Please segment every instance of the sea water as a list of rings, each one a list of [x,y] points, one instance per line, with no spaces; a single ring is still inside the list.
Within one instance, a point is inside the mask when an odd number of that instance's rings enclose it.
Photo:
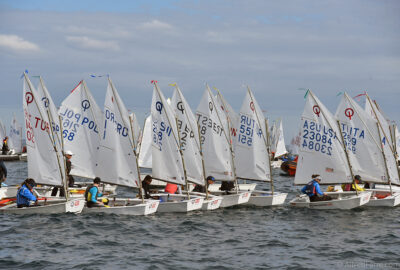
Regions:
[[[97,214],[19,215],[0,214],[0,269],[197,269],[400,269],[400,208],[363,208],[351,210],[316,210],[292,208],[286,203],[297,194],[300,187],[293,187],[293,178],[281,175],[280,169],[276,169],[273,173],[275,181],[275,190],[289,193],[285,205],[276,207],[262,207],[240,206],[212,211],[201,211],[184,214],[160,213],[149,216],[122,216],[111,214]],[[8,169],[8,184],[20,184],[27,177],[27,166],[25,162],[5,162]],[[118,188],[117,192],[125,197],[133,194],[128,188]],[[259,184],[257,188],[268,189],[270,184]]]

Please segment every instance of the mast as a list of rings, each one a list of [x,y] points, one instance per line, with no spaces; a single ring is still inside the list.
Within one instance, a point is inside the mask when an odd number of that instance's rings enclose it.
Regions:
[[[270,187],[272,195],[274,194],[274,185],[272,176],[271,159],[270,144],[269,139],[268,122],[266,118],[265,121],[266,129],[267,143],[267,147],[268,159],[270,171],[270,179],[271,177],[270,183]]]
[[[236,174],[236,169],[234,161],[234,154],[232,144],[231,134],[230,127],[230,119],[228,114],[226,113],[224,114],[226,114],[228,129],[228,136],[227,136],[225,131],[223,128],[225,136],[229,145],[231,156],[231,158],[233,173],[235,185],[235,189],[237,194],[239,193],[239,189],[238,182]],[[214,108],[216,109],[216,113],[219,120],[221,124],[221,126],[223,126],[217,109],[216,108],[214,100],[209,87],[207,86]],[[225,109],[227,108],[223,98],[219,90],[220,89],[218,89],[214,87],[218,94],[221,98],[221,100]]]
[[[137,170],[139,183],[139,194],[141,198],[142,202],[143,204],[144,202],[144,198],[142,188],[142,183],[141,179],[140,170],[138,162],[138,156],[136,151],[136,147],[135,147],[133,149],[134,154],[136,158],[135,158]],[[129,117],[130,119],[130,127],[132,135],[133,144],[135,146],[134,136],[133,135],[134,134],[133,131],[134,131],[133,128],[131,120],[132,120],[130,115]]]
[[[186,188],[188,199],[190,199],[189,188],[187,177],[187,173],[185,165],[183,152],[182,148],[180,135],[180,131],[178,127],[177,120],[176,116],[175,118],[175,122],[177,127],[177,131],[179,146],[179,150],[181,157],[183,167],[185,182]]]
[[[393,194],[392,189],[391,181],[388,168],[387,163],[386,157],[384,153],[384,149],[382,143],[380,144],[382,153],[384,159],[385,167],[388,179],[388,183],[390,188],[390,193]],[[377,122],[377,127],[379,136],[381,139],[380,127],[379,129],[379,125]]]

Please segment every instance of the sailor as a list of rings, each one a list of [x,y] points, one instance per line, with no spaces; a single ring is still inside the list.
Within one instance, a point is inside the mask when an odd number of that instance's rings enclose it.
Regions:
[[[229,191],[233,190],[235,187],[233,182],[231,181],[222,181],[220,188],[221,191],[225,191],[227,195],[229,192]]]
[[[71,159],[73,155],[74,154],[70,151],[66,151],[65,153],[66,161],[66,173],[68,181],[68,187],[73,187],[74,185],[74,178],[70,174],[72,166]]]
[[[17,192],[17,206],[18,208],[27,207],[31,206],[31,202],[35,202],[35,205],[37,205],[38,201],[36,196],[33,195],[33,189],[36,185],[36,182],[31,178],[27,178],[21,185]]]
[[[73,187],[74,185],[74,178],[70,175],[71,167],[72,169],[72,164],[70,159],[72,158],[73,154],[71,151],[67,151],[65,152],[66,162],[66,177],[68,182],[68,187]],[[51,196],[56,196],[59,189],[58,187],[54,187],[52,191]],[[62,197],[66,196],[65,195],[64,193],[65,193],[63,188],[60,188],[60,192],[59,196]]]
[[[152,181],[152,177],[150,175],[146,175],[146,176],[142,182],[142,186],[144,193],[144,195],[143,193],[145,199],[148,199],[153,198],[150,194],[151,190],[150,192],[150,185]]]
[[[86,206],[90,208],[91,207],[100,207],[104,206],[103,202],[97,200],[97,198],[102,196],[103,194],[99,192],[99,187],[101,180],[99,177],[95,177],[93,181],[93,184],[88,186],[85,192],[85,194]]]
[[[6,136],[3,140],[2,150],[2,154],[5,155],[7,155],[10,150],[8,144],[8,136]]]
[[[7,169],[3,161],[0,161],[0,189],[3,184],[3,186],[7,186],[8,185],[2,183],[5,182],[7,177]]]
[[[204,193],[206,192],[206,187],[201,185],[196,184],[195,189],[194,187],[193,192],[197,192]],[[215,178],[213,176],[209,176],[206,178],[207,184],[206,182],[207,187],[207,189],[209,185],[214,183],[215,182]]]
[[[343,184],[342,187],[343,191],[365,191],[365,188],[359,187],[361,186],[357,185],[361,183],[361,176],[359,175],[355,175],[353,184]]]
[[[315,174],[311,176],[313,180],[311,181],[301,189],[301,192],[308,195],[311,202],[320,201],[325,201],[333,199],[325,193],[321,191],[320,186],[321,177],[317,174]]]

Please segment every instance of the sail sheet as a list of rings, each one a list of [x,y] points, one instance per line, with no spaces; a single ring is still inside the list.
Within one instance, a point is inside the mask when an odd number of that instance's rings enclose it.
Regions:
[[[230,135],[232,142],[237,139],[238,128],[239,118],[239,114],[238,114],[234,111],[232,107],[226,100],[218,90],[218,94],[215,96],[214,100],[216,104],[216,105],[225,115],[227,119],[229,125]],[[233,148],[235,147],[235,144],[232,144]]]
[[[130,126],[129,114],[110,78],[109,77],[104,106],[103,118],[103,122],[100,126],[100,143],[96,171],[96,175],[100,177],[102,181],[122,186],[139,187],[139,182],[136,158],[133,148],[132,130]]]
[[[288,153],[286,149],[285,140],[284,141],[283,125],[281,120],[279,126],[277,129],[277,136],[276,134],[277,139],[275,153],[274,157],[279,157]]]
[[[309,90],[305,106],[301,119],[301,141],[298,162],[294,184],[305,184],[309,182],[312,174],[319,174],[322,178],[321,184],[328,184],[351,183],[352,179],[345,152],[342,145],[340,133],[337,122],[327,109],[311,91]]]
[[[35,90],[31,82],[26,74],[24,74],[23,93],[23,105],[25,121],[25,136],[27,148],[28,168],[28,177],[32,178],[39,184],[62,186],[65,178],[65,172],[64,161],[61,150],[58,146],[53,133],[55,128],[51,126],[49,118],[45,108],[45,104],[42,100],[42,96]]]
[[[239,113],[239,122],[237,125],[237,137],[234,141],[235,149],[235,160],[236,176],[240,178],[264,181],[270,181],[271,179],[269,154],[267,149],[268,145],[267,140],[265,118],[262,112],[250,89],[248,89]]]
[[[9,146],[11,150],[13,150],[14,153],[21,153],[22,151],[22,128],[20,124],[18,122],[15,115],[13,115],[13,117],[10,128],[9,137]]]
[[[2,122],[0,118],[0,139],[2,144],[2,140],[6,137],[6,130],[5,126]]]
[[[62,118],[62,122],[64,142],[64,148],[66,151],[70,151],[74,154],[71,159],[72,167],[70,174],[82,177],[93,179],[96,175],[96,162],[98,151],[100,136],[99,131],[99,127],[102,122],[103,115],[101,110],[94,99],[90,91],[87,87],[84,81],[81,81],[72,91],[68,97],[63,101],[59,110],[59,114]]]
[[[217,179],[230,181],[234,180],[234,177],[231,152],[229,144],[229,134],[225,131],[229,130],[226,118],[221,108],[215,104],[214,99],[208,86],[207,86],[196,112],[197,122],[200,129],[200,141],[202,144],[202,148],[206,174],[208,176],[213,176]]]
[[[185,180],[182,159],[179,149],[177,127],[175,117],[173,112],[166,100],[164,96],[155,83],[152,100],[151,107],[152,135],[153,140],[152,143],[152,176],[155,178],[174,183],[181,184],[185,184]]]
[[[181,148],[183,152],[184,161],[187,175],[188,181],[192,182],[196,184],[204,185],[205,183],[203,172],[202,159],[200,152],[200,148],[199,133],[196,119],[194,115],[182,93],[180,89],[176,85],[176,87],[171,100],[171,106],[174,110],[177,121],[177,127],[180,134],[180,138]]]
[[[339,120],[344,142],[352,165],[354,175],[360,175],[364,181],[379,183],[388,183],[388,177],[386,172],[385,161],[382,152],[378,130],[377,121],[368,114],[350,97],[345,93],[344,93],[335,115],[338,120]]]
[[[152,130],[151,125],[152,127],[151,115],[150,114],[145,120],[142,137],[141,139],[139,155],[139,166],[145,168],[152,168],[152,138],[153,138],[152,134]]]
[[[395,156],[395,151],[393,148],[393,142],[391,138],[390,127],[388,122],[384,116],[377,107],[375,103],[371,99],[367,94],[366,98],[365,109],[366,113],[371,116],[378,121],[380,137],[385,157],[386,163],[389,173],[389,179],[392,184],[400,185],[399,174],[397,163]]]

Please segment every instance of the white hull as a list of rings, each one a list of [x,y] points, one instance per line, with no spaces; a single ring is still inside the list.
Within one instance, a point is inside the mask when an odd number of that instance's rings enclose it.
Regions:
[[[83,209],[83,213],[105,213],[123,215],[149,215],[154,213],[157,211],[159,204],[159,200],[145,200],[143,204],[141,199],[127,199],[117,198],[114,200],[110,200],[109,207],[94,207],[90,208],[86,207]]]
[[[0,200],[5,198],[9,198],[16,197],[17,192],[19,187],[17,186],[9,186],[5,187],[1,187],[0,190]]]
[[[28,154],[24,153],[20,155],[19,156],[19,160],[23,161],[27,161],[27,155]]]
[[[225,195],[222,191],[214,194],[223,197],[223,199],[220,206],[222,208],[230,207],[236,205],[243,204],[248,202],[251,195],[251,191],[241,191],[238,193],[234,193]]]
[[[256,188],[257,184],[255,183],[251,183],[253,184],[239,184],[239,191],[252,191]],[[219,191],[221,184],[211,184],[210,186],[209,184],[208,190],[211,192],[219,192]]]
[[[303,194],[297,197],[290,201],[290,205],[296,207],[316,209],[350,209],[358,207],[365,204],[369,201],[371,196],[371,192],[363,191],[365,192],[359,192],[358,195],[354,192],[327,192],[326,194],[332,197],[333,199],[329,201],[310,202],[308,195]]]
[[[50,214],[69,213],[67,212],[74,213],[78,213],[82,212],[85,202],[83,199],[72,199],[68,201],[57,200],[51,201],[47,201],[46,205],[42,205],[23,208],[17,208],[16,204],[7,205],[0,209],[0,211],[4,213],[19,214]]]
[[[393,194],[390,194],[390,191],[386,190],[370,190],[368,191],[372,191],[371,199],[370,200],[365,206],[372,207],[394,207],[400,204],[400,192],[393,192]]]
[[[261,206],[268,206],[281,205],[285,202],[287,195],[287,193],[274,192],[273,196],[270,191],[258,191],[256,190],[252,192],[252,193],[249,200],[246,204],[250,205]]]
[[[184,213],[201,209],[203,204],[204,198],[199,196],[191,196],[189,200],[186,195],[172,194],[152,194],[153,198],[154,197],[160,196],[160,203],[158,208],[158,212],[167,213],[175,212],[179,212]]]
[[[219,208],[220,208],[221,204],[223,200],[223,197],[221,196],[215,196],[213,197],[209,197],[209,199],[204,199],[204,201],[201,209],[204,211],[208,211],[215,210]]]
[[[380,190],[390,190],[390,186],[388,185],[379,184],[375,184],[375,189]],[[395,191],[400,192],[400,186],[396,186],[392,185],[392,191],[395,192]]]

